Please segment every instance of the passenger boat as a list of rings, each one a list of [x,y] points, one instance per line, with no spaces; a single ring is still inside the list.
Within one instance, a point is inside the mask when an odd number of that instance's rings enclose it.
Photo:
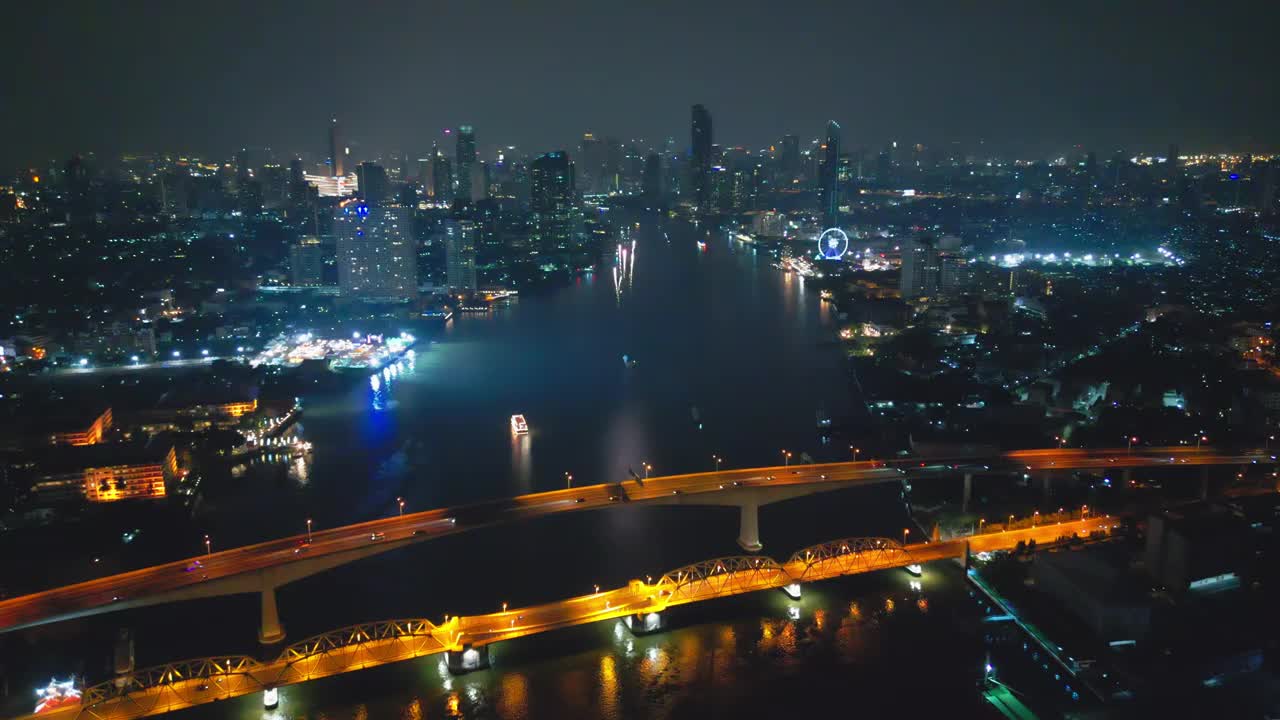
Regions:
[[[510,422],[513,433],[520,435],[528,434],[529,433],[527,422],[522,414],[517,414],[512,416],[511,417]]]

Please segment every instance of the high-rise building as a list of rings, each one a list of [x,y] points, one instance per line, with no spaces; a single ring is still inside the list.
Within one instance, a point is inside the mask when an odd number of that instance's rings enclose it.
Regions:
[[[331,167],[331,176],[336,177],[340,177],[345,175],[345,157],[347,153],[347,148],[342,142],[341,134],[338,122],[336,117],[331,119],[331,124],[329,130],[329,151]]]
[[[475,166],[477,157],[475,134],[471,125],[463,125],[458,128],[456,140],[456,189],[453,198],[468,201],[472,201],[473,185],[473,170]]]
[[[648,202],[657,203],[661,201],[663,194],[663,174],[661,158],[657,153],[649,153],[644,162],[642,185],[644,196]]]
[[[827,125],[823,157],[820,168],[820,203],[825,227],[835,227],[838,220],[839,186],[839,175],[841,132],[839,124],[832,120]]]
[[[321,285],[323,281],[323,264],[324,254],[323,247],[319,238],[315,236],[303,236],[298,242],[289,248],[290,267],[292,284],[296,286],[314,286]]]
[[[477,288],[476,267],[476,238],[477,230],[474,222],[467,220],[446,220],[443,225],[443,231],[446,259],[447,283],[450,292],[475,292]]]
[[[575,168],[564,151],[555,151],[544,154],[533,161],[530,168],[530,205],[534,218],[533,238],[535,246],[544,251],[569,248],[573,243],[578,217],[577,198],[575,190]]]
[[[390,188],[386,170],[383,166],[369,162],[362,162],[357,167],[357,183],[359,196],[371,207],[382,207],[388,203]]]
[[[591,133],[585,133],[582,138],[578,161],[575,165],[576,180],[581,191],[590,194],[602,192],[603,179],[606,171],[607,151],[605,143],[597,138]]]
[[[713,131],[711,114],[702,104],[694,104],[692,108],[690,167],[693,197],[699,207],[705,207],[709,202],[712,190],[709,177],[712,165],[713,149]]]
[[[365,203],[349,203],[339,209],[335,218],[340,291],[345,296],[373,299],[411,299],[417,294],[417,256],[408,209],[393,207],[372,207]]]
[[[940,253],[935,242],[929,238],[908,238],[901,243],[901,267],[900,284],[901,296],[905,301],[920,297],[936,295],[940,287],[941,275]]]
[[[448,204],[454,197],[453,182],[453,176],[450,159],[441,154],[436,154],[432,166],[432,192],[435,202]]]
[[[801,161],[799,143],[799,137],[793,134],[789,134],[782,137],[780,162],[781,176],[787,186],[791,185],[798,177],[800,173]]]

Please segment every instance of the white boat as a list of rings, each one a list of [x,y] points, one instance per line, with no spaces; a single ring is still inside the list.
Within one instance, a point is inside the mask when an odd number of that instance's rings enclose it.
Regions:
[[[528,434],[529,430],[526,420],[522,414],[517,414],[510,417],[512,432],[519,435]]]

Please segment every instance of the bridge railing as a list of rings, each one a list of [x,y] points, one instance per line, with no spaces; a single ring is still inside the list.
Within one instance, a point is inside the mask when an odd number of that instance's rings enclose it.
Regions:
[[[791,581],[785,569],[770,557],[754,556],[732,556],[708,560],[681,567],[664,574],[656,584],[660,598],[669,604],[674,604],[748,592],[755,590],[784,585]]]
[[[911,555],[898,540],[881,537],[852,537],[822,543],[802,549],[792,554],[786,565],[799,571],[796,580],[805,581],[899,565],[910,564]]]

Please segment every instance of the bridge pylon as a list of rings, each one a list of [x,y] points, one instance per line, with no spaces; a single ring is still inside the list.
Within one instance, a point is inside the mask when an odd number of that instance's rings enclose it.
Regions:
[[[276,596],[276,588],[272,586],[265,586],[260,590],[261,608],[261,620],[258,635],[259,642],[268,648],[276,646],[286,638],[284,627],[279,618]]]
[[[759,535],[759,522],[758,517],[759,503],[757,497],[751,496],[740,503],[740,532],[737,542],[745,551],[753,553],[761,551],[763,547]]]

